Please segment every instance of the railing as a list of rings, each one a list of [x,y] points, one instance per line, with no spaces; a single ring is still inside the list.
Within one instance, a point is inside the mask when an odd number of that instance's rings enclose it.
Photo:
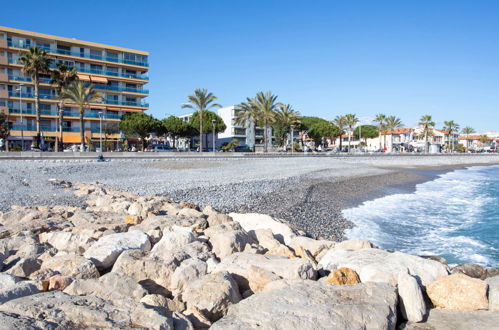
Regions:
[[[131,65],[147,67],[149,66],[147,62],[141,62],[123,59],[115,58],[117,57],[95,55],[91,54],[87,54],[79,52],[73,52],[65,50],[57,49],[52,49],[48,47],[34,46],[40,48],[50,53],[57,54],[65,55],[83,58],[87,58],[97,60],[110,62],[127,64]],[[20,44],[15,44],[12,42],[8,42],[8,47],[13,47],[25,49],[32,47],[32,45]]]
[[[106,98],[104,102],[95,102],[95,104],[101,104],[122,105],[129,106],[142,107],[149,107],[149,103],[133,102],[122,101],[108,100]],[[35,98],[34,94],[24,93],[15,92],[9,91],[9,97]],[[47,95],[39,94],[40,99],[48,99],[57,100],[50,95]]]
[[[58,111],[54,110],[49,110],[41,109],[40,111],[41,115],[50,116],[58,116]],[[103,112],[103,119],[121,119],[122,115]],[[84,118],[99,118],[99,113],[89,112],[84,112]],[[66,117],[79,117],[80,114],[76,112],[72,112],[64,111],[63,115]],[[27,109],[23,109],[22,114],[34,115],[37,113],[33,109],[29,110]],[[9,108],[9,113],[14,114],[21,114],[21,111],[18,109]]]
[[[10,129],[11,130],[36,131],[36,126],[32,125],[12,125]],[[43,132],[55,132],[59,131],[58,128],[54,127],[43,127],[43,126],[39,129]],[[63,127],[62,130],[64,132],[80,132],[80,128],[76,127]],[[100,127],[91,127],[90,129],[86,128],[85,131],[89,131],[93,133],[100,133]]]

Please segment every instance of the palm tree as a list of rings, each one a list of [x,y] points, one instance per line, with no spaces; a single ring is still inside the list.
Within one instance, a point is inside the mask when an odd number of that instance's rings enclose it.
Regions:
[[[281,124],[284,128],[286,135],[288,135],[291,130],[291,126],[295,125],[299,123],[299,115],[300,115],[298,111],[294,110],[290,104],[280,104],[275,114],[275,121]],[[292,146],[293,148],[293,141],[291,141]],[[288,146],[286,141],[285,146]],[[287,141],[287,137],[286,140]]]
[[[467,126],[462,129],[461,133],[465,134],[467,138],[472,134],[476,132],[472,127],[468,126]],[[469,148],[469,141],[470,140],[466,139],[466,148]]]
[[[67,64],[63,62],[57,63],[56,69],[51,72],[51,84],[55,87],[59,101],[57,105],[58,109],[59,121],[59,145],[55,147],[57,151],[60,145],[62,151],[63,143],[63,127],[64,105],[64,99],[62,96],[62,90],[68,88],[74,81],[78,80],[75,68],[69,68]]]
[[[336,116],[334,120],[332,120],[332,124],[338,128],[339,132],[339,142],[340,140],[339,146],[340,152],[342,149],[342,135],[344,134],[344,130],[346,126],[345,120],[345,116]]]
[[[351,136],[353,131],[353,127],[356,126],[359,121],[355,114],[348,114],[344,116],[345,124],[349,129],[348,142],[348,150],[350,153],[351,147]]]
[[[247,98],[247,101],[241,103],[237,106],[237,110],[234,122],[237,125],[241,125],[245,127],[248,127],[252,125],[253,143],[252,147],[254,153],[255,152],[256,138],[256,129],[258,121],[260,117],[259,109],[255,105],[255,98]]]
[[[41,129],[40,125],[41,117],[39,105],[39,78],[41,74],[48,74],[50,71],[50,65],[52,60],[48,57],[48,53],[40,48],[36,47],[35,48],[31,47],[28,51],[22,54],[19,59],[19,63],[23,65],[23,74],[31,77],[34,84],[36,121],[37,137],[35,143],[35,147],[38,147],[39,145],[41,133]]]
[[[444,125],[445,125],[443,128],[444,131],[448,132],[449,140],[451,144],[451,151],[454,151],[454,140],[452,136],[452,133],[458,131],[460,127],[459,128],[459,124],[458,124],[452,120],[448,121],[444,121]]]
[[[255,105],[259,112],[260,116],[259,121],[263,122],[264,132],[264,152],[268,152],[268,128],[275,120],[275,115],[277,108],[282,105],[276,102],[277,96],[272,94],[269,90],[266,92],[260,92],[256,94],[255,101]]]
[[[83,81],[74,81],[70,86],[62,90],[61,97],[67,102],[76,104],[79,109],[80,115],[80,129],[81,147],[81,151],[85,151],[84,132],[84,122],[83,117],[85,108],[91,104],[89,103],[94,103],[102,101],[102,96],[96,92],[93,85],[88,86],[90,87],[85,87]]]
[[[481,144],[483,149],[484,149],[487,143],[489,143],[490,139],[486,134],[482,134],[484,135],[480,135],[479,140]]]
[[[197,88],[199,89],[195,89],[194,94],[188,95],[188,103],[182,104],[182,108],[188,108],[197,110],[199,113],[199,148],[199,152],[202,152],[203,148],[203,111],[206,111],[212,108],[220,108],[222,105],[213,102],[217,100],[218,98],[206,89],[201,89]]]
[[[386,117],[384,126],[387,131],[392,131],[391,138],[391,151],[393,151],[393,132],[395,129],[403,127],[403,123],[402,123],[401,119],[395,116],[389,116],[387,117]],[[385,135],[385,147],[386,145],[386,133]]]
[[[383,132],[384,132],[386,128],[385,125],[386,119],[386,115],[382,114],[377,114],[374,120],[374,122],[378,123],[379,145],[380,152],[382,148],[381,140],[381,136]]]
[[[425,138],[425,153],[428,153],[428,136],[432,134],[432,129],[435,125],[435,123],[432,119],[431,115],[425,115],[423,116],[422,116],[418,124],[422,126],[423,128],[423,132],[422,132]]]

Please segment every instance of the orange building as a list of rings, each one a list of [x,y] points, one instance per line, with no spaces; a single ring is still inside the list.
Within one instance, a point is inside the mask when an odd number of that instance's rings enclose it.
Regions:
[[[80,80],[93,85],[103,98],[102,102],[91,104],[84,114],[84,122],[85,140],[90,141],[98,141],[100,137],[100,122],[101,116],[105,127],[110,123],[119,123],[124,114],[130,112],[140,112],[148,109],[148,104],[143,100],[150,94],[144,87],[148,82],[148,52],[141,51],[43,34],[0,26],[0,112],[8,113],[11,132],[8,143],[12,146],[19,146],[23,144],[28,148],[36,134],[34,87],[30,77],[23,75],[22,66],[18,61],[21,54],[31,47],[38,47],[47,51],[52,60],[51,68],[55,68],[57,62],[65,62],[70,67],[76,68]],[[55,90],[50,84],[50,75],[41,75],[39,93],[40,97],[41,129],[44,141],[51,146],[59,134],[58,127],[57,95]],[[64,108],[63,139],[66,146],[80,143],[79,111],[74,104],[67,103]],[[105,138],[109,141],[119,142],[121,134],[108,129]]]

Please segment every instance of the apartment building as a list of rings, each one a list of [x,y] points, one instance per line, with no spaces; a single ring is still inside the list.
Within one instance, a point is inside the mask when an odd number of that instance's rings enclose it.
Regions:
[[[55,68],[57,62],[64,62],[70,67],[76,68],[79,79],[88,85],[93,84],[103,98],[101,102],[92,104],[85,110],[84,117],[85,123],[82,129],[79,124],[79,111],[75,105],[70,103],[65,104],[63,125],[63,138],[65,145],[81,143],[79,130],[84,129],[86,142],[100,140],[100,117],[106,123],[119,122],[124,114],[130,112],[140,112],[149,109],[144,99],[150,94],[144,87],[148,82],[148,52],[38,33],[0,26],[0,111],[8,114],[11,135],[8,142],[13,146],[30,145],[36,134],[34,87],[31,78],[22,74],[22,66],[19,62],[20,55],[31,47],[38,47],[47,51],[52,60],[51,69]],[[43,139],[47,144],[52,145],[59,134],[58,129],[57,94],[50,84],[50,75],[41,75],[40,80],[40,96],[41,128]],[[120,142],[121,134],[116,133],[105,136],[108,141]]]

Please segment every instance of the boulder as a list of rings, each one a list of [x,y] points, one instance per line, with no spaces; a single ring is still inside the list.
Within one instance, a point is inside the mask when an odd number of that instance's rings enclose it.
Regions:
[[[344,267],[338,269],[331,272],[325,280],[326,283],[338,285],[351,285],[360,283],[360,279],[357,273],[353,270],[349,268]]]
[[[229,306],[237,303],[242,299],[240,295],[238,287],[231,275],[227,272],[219,272],[206,275],[190,283],[188,283],[182,295],[182,300],[187,303],[187,308],[195,307],[204,312],[211,322],[218,320],[226,314]]]
[[[149,329],[174,330],[174,320],[166,316],[166,309],[162,308],[148,306],[144,304],[140,303],[136,307],[131,314],[131,319],[132,323]]]
[[[148,294],[141,298],[140,302],[146,305],[150,306],[154,306],[166,308],[168,307],[168,300],[165,296],[157,294]]]
[[[4,330],[13,329],[19,329],[42,330],[53,330],[62,328],[56,323],[44,321],[45,320],[38,320],[34,318],[26,317],[21,316],[17,314],[11,313],[0,312],[0,329]]]
[[[207,220],[210,227],[218,225],[225,223],[232,222],[233,220],[229,215],[221,213],[215,213],[217,212],[208,214],[208,216]],[[204,214],[204,209],[203,212]]]
[[[29,281],[23,281],[8,285],[4,284],[0,292],[0,304],[6,303],[11,300],[35,294],[39,292],[39,290],[33,282]]]
[[[90,295],[99,297],[106,300],[110,300],[116,302],[121,302],[122,300],[131,299],[137,302],[139,302],[143,296],[147,295],[147,291],[143,288],[132,278],[122,273],[110,272],[97,279],[79,279],[70,284],[64,291],[65,293],[73,295]]]
[[[211,329],[285,329],[290,330],[299,329],[395,329],[397,321],[397,295],[394,287],[384,283],[373,283],[342,286],[337,286],[319,282],[304,280],[283,280],[270,283],[264,291],[254,295],[229,308],[228,314],[214,324]]]
[[[405,330],[486,330],[497,329],[499,322],[499,313],[488,311],[463,311],[453,310],[431,309],[425,322],[419,323],[409,322],[398,329]]]
[[[426,306],[421,289],[416,279],[405,271],[399,272],[397,283],[399,299],[399,305],[402,315],[405,320],[412,322],[418,322],[422,321],[426,313]]]
[[[27,258],[25,259],[23,258],[16,262],[14,266],[5,271],[7,273],[16,276],[20,277],[27,278],[33,273],[39,270],[41,266],[42,262],[41,260],[34,258]]]
[[[192,258],[184,261],[181,264],[175,271],[172,276],[171,281],[171,290],[174,296],[177,297],[181,295],[187,285],[192,282],[204,276],[207,272],[207,265],[204,261],[197,259]]]
[[[142,231],[135,230],[129,232],[112,234],[102,237],[85,252],[84,256],[95,264],[99,270],[110,269],[116,260],[123,251],[134,249],[145,251],[150,251],[151,245],[148,236]]]
[[[226,223],[211,227],[205,230],[205,235],[209,238],[210,244],[213,246],[212,251],[218,258],[222,259],[236,252],[244,251],[247,244],[251,244],[255,240],[244,230],[243,230],[239,224],[235,222]]]
[[[484,280],[487,278],[487,268],[484,267],[477,264],[467,263],[468,264],[463,264],[456,266],[451,269],[451,273],[454,274],[461,273],[473,278]]]
[[[183,216],[189,218],[204,217],[204,214],[201,212],[195,209],[191,208],[182,208],[178,213],[179,216]]]
[[[288,225],[275,219],[270,216],[264,214],[248,213],[244,214],[238,213],[230,213],[229,215],[232,219],[240,224],[243,229],[247,232],[253,231],[259,229],[270,229],[275,237],[280,243],[288,245],[291,241],[296,235],[296,232],[291,229]]]
[[[272,231],[269,229],[259,229],[252,231],[251,235],[255,238],[259,245],[263,247],[268,250],[272,250],[277,249],[282,245],[273,235]]]
[[[40,241],[42,243],[47,243],[54,247],[59,251],[63,251],[71,253],[81,254],[85,252],[95,241],[92,237],[82,234],[74,234],[70,232],[50,232],[48,233],[43,233],[39,235]]]
[[[214,267],[214,272],[221,272],[226,271],[230,273],[236,281],[241,291],[250,290],[256,292],[260,290],[262,286],[262,280],[265,284],[271,281],[279,278],[290,279],[316,279],[316,271],[310,263],[302,259],[296,258],[291,259],[284,257],[276,256],[245,253],[236,253],[222,260],[223,261]]]
[[[330,241],[326,240],[317,240],[303,236],[296,236],[290,241],[289,246],[296,251],[300,250],[300,248],[304,250],[309,252],[316,260],[319,260],[322,255],[329,249],[335,247],[335,242]]]
[[[336,244],[334,248],[342,249],[347,250],[355,250],[353,251],[364,249],[375,248],[375,247],[371,242],[364,240],[346,240]]]
[[[499,276],[495,276],[486,279],[486,283],[487,283],[489,288],[488,290],[489,310],[494,311],[499,311]]]
[[[436,281],[427,286],[426,291],[431,301],[435,307],[447,309],[466,310],[473,310],[488,309],[487,290],[487,284],[481,280],[472,278],[466,275],[459,273],[441,277]]]
[[[14,285],[22,280],[19,277],[4,273],[0,273],[0,291],[11,287],[16,286]]]
[[[369,282],[387,282],[395,286],[397,283],[398,274],[402,271],[409,271],[411,275],[415,276],[417,280],[425,286],[435,281],[440,276],[448,275],[447,267],[436,261],[430,260],[400,252],[390,252],[379,249],[363,249],[354,251],[334,248],[328,251],[319,262],[318,266],[331,271],[338,268],[345,267],[353,269],[358,273],[362,283]]]
[[[83,279],[96,278],[100,276],[99,272],[93,262],[89,260],[82,256],[69,254],[67,255],[55,256],[44,261],[41,266],[41,271],[47,270],[51,270],[59,273],[63,275],[79,279]]]
[[[127,215],[129,216],[125,216],[124,221],[125,224],[132,225],[136,225],[140,224],[143,220],[141,216],[139,215]]]
[[[48,290],[52,291],[53,290],[61,290],[61,291],[68,287],[74,280],[72,277],[70,277],[62,275],[54,275],[48,279]]]
[[[151,256],[159,256],[159,257],[170,254],[172,250],[173,251],[183,247],[184,246],[197,240],[193,233],[187,230],[177,231],[172,231],[164,230],[163,235],[159,242],[155,244],[151,251]]]

